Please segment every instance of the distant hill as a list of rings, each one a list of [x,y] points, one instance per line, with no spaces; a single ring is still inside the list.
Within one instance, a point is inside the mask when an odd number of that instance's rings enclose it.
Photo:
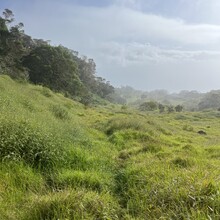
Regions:
[[[136,107],[147,101],[154,101],[160,103],[164,105],[183,105],[185,110],[192,111],[202,110],[212,108],[212,109],[216,109],[220,107],[217,97],[219,95],[219,91],[213,91],[206,93],[201,93],[197,91],[189,91],[185,90],[181,91],[178,93],[169,93],[168,91],[164,90],[144,91],[133,89],[132,87],[128,86],[123,86],[125,87],[117,88],[115,89],[117,96],[122,98],[128,105],[134,106]]]
[[[203,98],[201,100],[198,105],[199,109],[199,110],[212,109],[216,109],[220,110],[220,90],[215,90],[211,91],[205,94]]]

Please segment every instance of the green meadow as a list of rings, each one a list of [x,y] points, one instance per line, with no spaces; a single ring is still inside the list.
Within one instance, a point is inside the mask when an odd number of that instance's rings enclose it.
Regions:
[[[55,93],[45,87],[33,85],[24,82],[14,81],[7,76],[1,75],[0,80],[0,220],[32,220],[103,219],[107,220],[116,219],[131,219],[135,220],[148,219],[209,219],[216,220],[220,219],[220,112],[216,111],[168,113],[144,112],[107,103],[101,106],[89,107],[67,98],[59,93]],[[203,135],[197,132],[204,131]]]

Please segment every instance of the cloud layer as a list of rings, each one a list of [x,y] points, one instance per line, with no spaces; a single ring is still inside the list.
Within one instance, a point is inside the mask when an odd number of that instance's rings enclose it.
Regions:
[[[216,81],[219,81],[220,62],[220,25],[212,20],[217,21],[220,17],[217,13],[217,9],[220,9],[220,3],[216,0],[197,0],[193,1],[179,0],[169,0],[165,3],[161,0],[150,0],[146,1],[140,0],[109,0],[103,1],[101,5],[97,0],[92,5],[90,1],[66,1],[62,3],[59,1],[45,0],[47,1],[36,1],[31,5],[26,4],[26,13],[14,3],[14,9],[17,19],[24,22],[28,33],[35,37],[52,40],[53,44],[62,44],[89,56],[94,58],[97,64],[98,70],[98,74],[108,79],[116,85],[120,85],[127,84],[139,88],[147,90],[157,88],[162,88],[170,90],[191,89],[203,90],[216,89],[217,85]],[[191,17],[194,11],[195,16]]]

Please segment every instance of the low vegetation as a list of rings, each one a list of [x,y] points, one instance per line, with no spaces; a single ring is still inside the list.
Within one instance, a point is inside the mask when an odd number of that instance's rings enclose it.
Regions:
[[[220,170],[220,144],[219,133],[220,127],[218,111],[194,112],[180,112],[166,113],[140,111],[111,104],[103,106],[85,108],[82,104],[66,98],[62,94],[53,92],[47,88],[14,81],[7,76],[0,76],[0,83],[0,213],[1,219],[111,219],[220,219]],[[197,131],[204,131],[207,135],[202,135]]]

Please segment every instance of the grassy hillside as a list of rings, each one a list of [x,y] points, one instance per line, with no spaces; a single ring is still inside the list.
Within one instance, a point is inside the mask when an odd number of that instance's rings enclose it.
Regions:
[[[0,76],[0,213],[1,219],[28,219],[122,219],[220,219],[220,112],[181,113],[163,114],[155,113],[147,114],[132,110],[126,109],[121,110],[120,106],[108,105],[104,107],[88,108],[46,88],[13,81],[8,76]],[[197,134],[202,130],[207,134]]]

